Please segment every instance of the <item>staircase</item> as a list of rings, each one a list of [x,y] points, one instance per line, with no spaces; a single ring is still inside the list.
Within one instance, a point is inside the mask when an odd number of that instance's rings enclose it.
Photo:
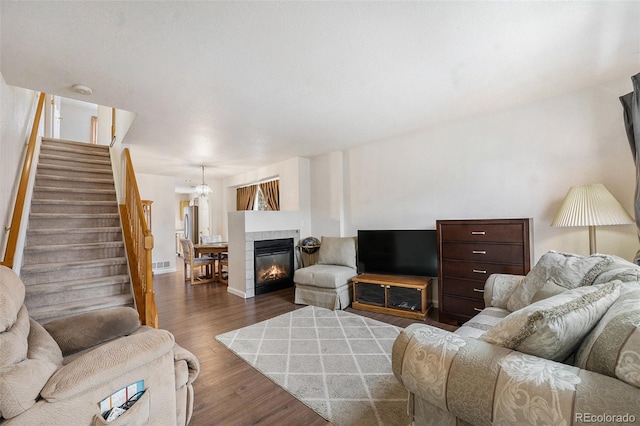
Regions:
[[[38,164],[21,271],[21,277],[26,287],[26,305],[32,318],[44,323],[51,319],[114,306],[133,306],[133,300],[127,268],[127,264],[108,147],[53,139],[43,139]]]

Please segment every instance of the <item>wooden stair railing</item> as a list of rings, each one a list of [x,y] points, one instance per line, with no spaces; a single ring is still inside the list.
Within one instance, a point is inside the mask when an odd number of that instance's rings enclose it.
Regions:
[[[124,204],[120,204],[120,213],[123,225],[123,230],[130,271],[131,280],[138,313],[141,323],[158,329],[158,316],[152,278],[152,251],[154,243],[153,238],[146,221],[134,171],[129,151],[126,147],[123,152],[125,172],[125,197]]]
[[[4,257],[1,264],[12,269],[19,236],[29,180],[33,163],[39,126],[43,110],[46,93],[41,92],[39,96],[38,102],[30,135],[23,165],[10,226],[7,230],[9,231]]]

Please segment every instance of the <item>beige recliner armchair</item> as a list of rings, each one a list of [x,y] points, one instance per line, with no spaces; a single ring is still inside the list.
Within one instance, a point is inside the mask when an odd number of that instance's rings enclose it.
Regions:
[[[124,307],[98,311],[52,321],[43,326],[30,318],[24,304],[25,288],[19,277],[10,269],[0,265],[0,423],[8,425],[14,424],[123,425],[159,424],[168,425],[184,425],[189,423],[193,406],[193,383],[199,372],[199,364],[194,355],[177,345],[171,332],[140,326],[137,311]],[[145,391],[133,405],[118,418],[107,424],[100,414],[100,402],[119,390],[143,380]]]

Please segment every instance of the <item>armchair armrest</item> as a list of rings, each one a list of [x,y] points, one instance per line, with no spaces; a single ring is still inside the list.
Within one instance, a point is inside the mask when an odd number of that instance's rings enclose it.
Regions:
[[[55,320],[43,325],[60,347],[64,356],[72,354],[122,336],[130,335],[140,327],[139,315],[135,309],[127,307],[118,307],[110,309],[95,311]]]
[[[640,419],[640,406],[636,403],[640,397],[640,390],[617,379],[571,366],[525,354],[421,324],[414,324],[402,331],[394,344],[392,359],[393,372],[414,397],[423,400],[419,403],[437,407],[436,411],[450,414],[472,424],[557,424],[561,423],[570,424],[586,421],[588,416],[625,415]],[[607,389],[606,395],[602,393],[601,389]]]
[[[162,356],[173,350],[175,342],[172,334],[165,330],[148,329],[148,331],[131,335],[109,342],[86,353],[56,371],[41,391],[41,396],[50,402],[70,398],[81,393],[99,386],[138,368],[151,363]]]
[[[507,303],[514,290],[525,277],[521,275],[499,274],[492,274],[486,279],[484,290],[484,298],[485,306],[490,306],[505,309],[507,309]]]
[[[186,362],[188,369],[188,376],[186,380],[186,384],[189,385],[196,379],[199,374],[200,368],[199,362],[197,358],[189,351],[183,348],[177,344],[175,344],[174,349],[174,362],[182,361]]]

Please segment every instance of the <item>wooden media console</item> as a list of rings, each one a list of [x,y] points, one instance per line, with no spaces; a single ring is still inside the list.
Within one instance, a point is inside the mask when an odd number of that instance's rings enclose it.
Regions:
[[[432,306],[428,299],[427,291],[432,278],[370,274],[365,273],[359,275],[352,279],[353,285],[353,308],[414,319],[424,320]]]

